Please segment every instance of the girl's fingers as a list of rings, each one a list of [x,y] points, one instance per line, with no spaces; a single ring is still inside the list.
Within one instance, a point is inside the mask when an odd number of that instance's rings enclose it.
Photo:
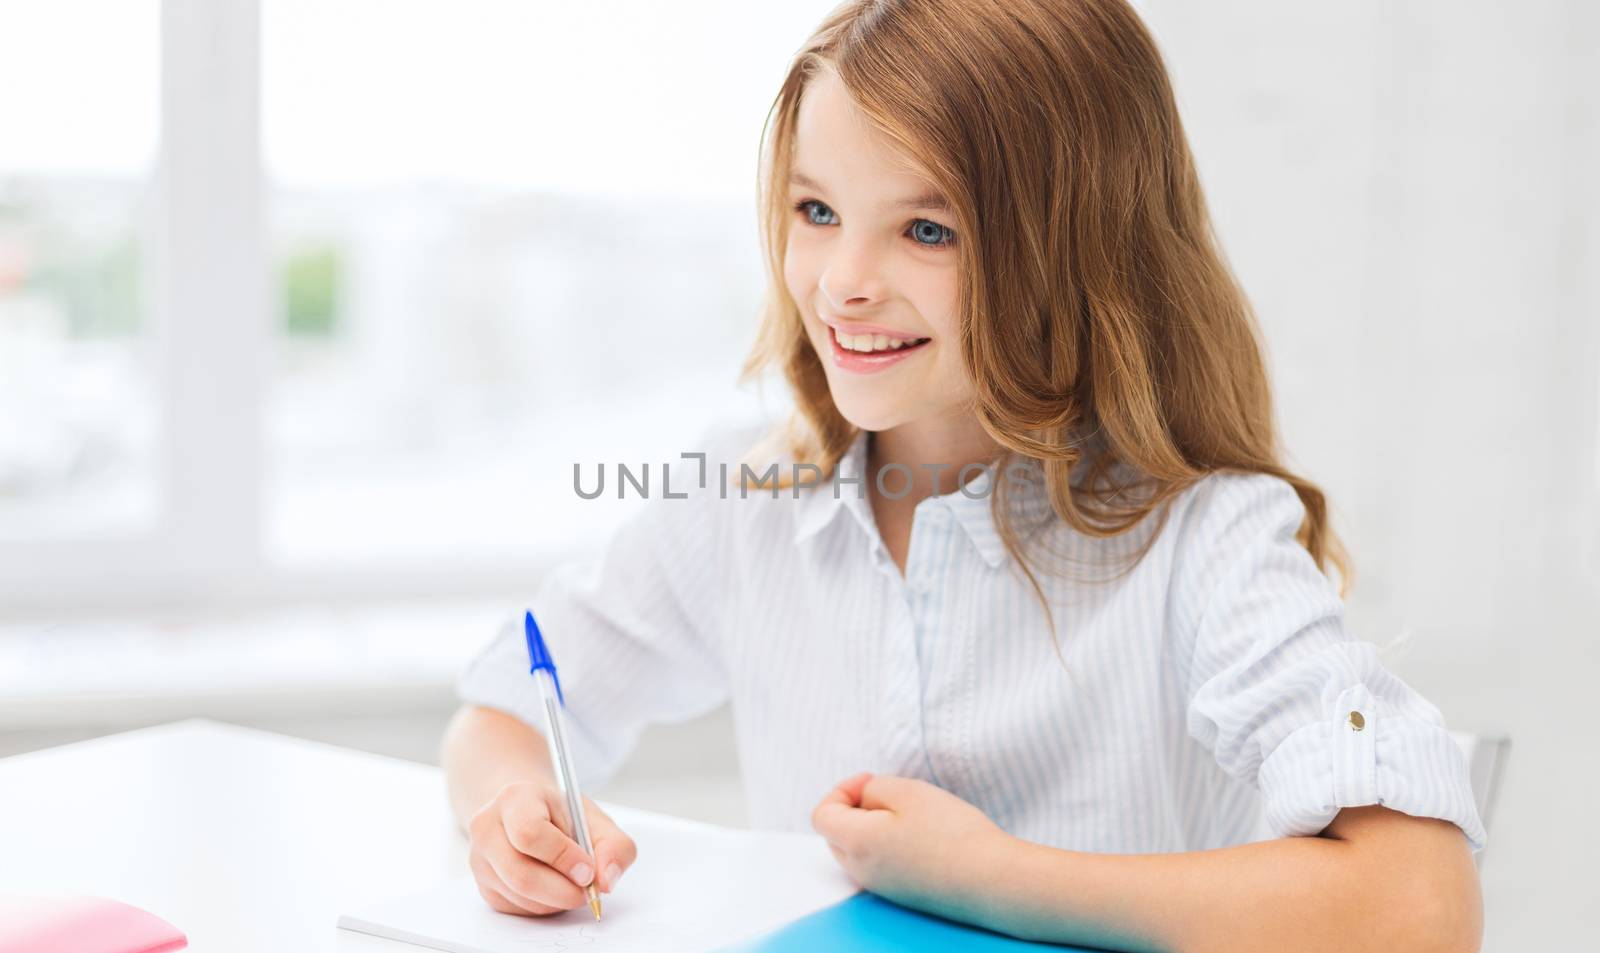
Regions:
[[[501,892],[485,886],[481,881],[477,883],[477,888],[481,896],[489,907],[499,913],[517,915],[526,915],[527,912],[508,901]]]
[[[842,836],[853,820],[850,815],[858,813],[864,788],[874,776],[869,772],[863,772],[846,779],[827,793],[814,809],[812,816],[812,827],[831,841],[830,831]]]
[[[481,854],[500,882],[508,899],[534,909],[541,905],[560,910],[573,909],[586,903],[583,890],[567,876],[543,862],[534,859],[508,842],[503,841],[499,844],[489,844]]]
[[[593,860],[574,840],[558,828],[547,812],[547,806],[542,802],[521,801],[506,808],[502,818],[506,841],[517,851],[558,871],[579,887],[587,886],[594,878],[596,872]]]
[[[594,842],[596,861],[600,872],[598,884],[601,890],[608,893],[614,889],[617,881],[633,864],[637,855],[636,843],[615,824],[611,818],[591,801],[586,803],[586,815]]]
[[[874,776],[869,772],[861,772],[842,781],[824,796],[821,803],[835,803],[850,807],[860,806],[863,789]]]
[[[813,810],[812,827],[832,845],[848,850],[867,833],[871,824],[878,818],[869,812],[834,800],[825,800]]]
[[[871,810],[893,809],[894,805],[900,802],[901,797],[914,782],[904,778],[891,776],[867,776],[857,792],[856,805],[864,809]]]
[[[469,863],[480,894],[490,907],[498,912],[526,916],[541,916],[560,911],[553,907],[514,898],[511,891],[505,886],[490,864],[479,855],[473,854]]]

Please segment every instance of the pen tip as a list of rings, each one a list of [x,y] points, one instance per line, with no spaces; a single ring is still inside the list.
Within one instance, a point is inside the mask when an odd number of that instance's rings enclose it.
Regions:
[[[601,901],[597,898],[592,898],[590,902],[596,922],[600,921],[601,917]]]

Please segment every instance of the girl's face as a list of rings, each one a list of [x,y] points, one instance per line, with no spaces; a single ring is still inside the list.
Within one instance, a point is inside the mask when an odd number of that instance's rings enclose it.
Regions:
[[[808,84],[799,106],[789,198],[794,207],[784,258],[785,283],[798,307],[809,338],[823,364],[836,407],[847,420],[864,430],[883,431],[911,422],[957,413],[971,395],[957,345],[958,262],[951,216],[915,165],[861,115],[836,75],[825,69]]]

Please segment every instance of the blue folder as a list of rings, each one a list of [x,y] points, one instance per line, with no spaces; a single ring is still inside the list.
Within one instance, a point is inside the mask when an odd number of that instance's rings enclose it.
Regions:
[[[1087,948],[1036,943],[1017,939],[910,910],[865,892],[798,920],[764,937],[727,949],[724,953],[883,953],[890,951],[953,951],[980,953],[1014,953],[1029,950],[1063,953],[1091,953]]]

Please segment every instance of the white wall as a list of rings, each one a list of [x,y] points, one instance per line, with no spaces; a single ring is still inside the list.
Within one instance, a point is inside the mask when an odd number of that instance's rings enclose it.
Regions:
[[[1395,670],[1439,704],[1453,727],[1510,734],[1514,747],[1483,870],[1489,897],[1487,950],[1533,949],[1595,935],[1599,840],[1587,815],[1600,775],[1591,699],[1600,673],[1600,621],[1596,442],[1600,368],[1600,192],[1591,180],[1599,164],[1600,12],[1585,0],[1532,0],[1520,3],[1363,0],[1334,4],[1153,0],[1144,9],[1165,50],[1222,240],[1259,313],[1270,351],[1287,445],[1297,464],[1327,489],[1358,569],[1350,612],[1361,633],[1381,643],[1408,631],[1390,658]]]

